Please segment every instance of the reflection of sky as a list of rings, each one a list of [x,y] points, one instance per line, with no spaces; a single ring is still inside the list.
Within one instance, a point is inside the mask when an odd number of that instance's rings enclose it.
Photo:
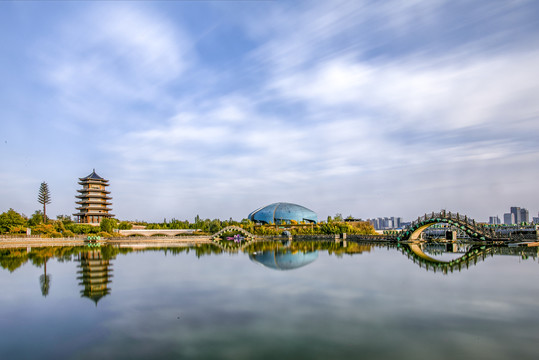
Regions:
[[[462,245],[452,244],[424,244],[421,248],[424,253],[431,258],[439,261],[448,262],[459,258],[463,256],[471,247],[471,245],[466,246]]]
[[[80,296],[76,276],[76,263],[49,261],[47,271],[53,276],[48,298],[41,297],[38,279],[43,270],[27,264],[11,274],[3,269],[0,273],[0,318],[2,325],[0,335],[0,358],[45,357],[67,357],[89,359],[98,357],[153,358],[187,357],[208,358],[305,358],[316,359],[365,357],[410,359],[437,358],[532,359],[537,353],[535,343],[538,339],[539,321],[534,315],[538,310],[539,286],[533,281],[539,272],[537,261],[522,261],[518,257],[496,256],[464,271],[442,276],[419,268],[396,250],[375,249],[370,253],[352,256],[336,257],[323,252],[317,260],[301,271],[269,271],[261,266],[253,266],[246,254],[195,257],[193,253],[170,256],[161,252],[121,255],[112,261],[115,271],[110,295],[100,301],[98,307]]]

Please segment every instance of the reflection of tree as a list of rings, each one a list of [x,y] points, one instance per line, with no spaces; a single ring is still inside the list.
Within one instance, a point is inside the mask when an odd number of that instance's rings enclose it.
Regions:
[[[349,241],[345,244],[344,242],[326,241],[293,241],[286,244],[280,241],[262,241],[250,244],[243,250],[248,253],[286,249],[296,252],[298,251],[309,252],[320,250],[321,251],[326,251],[330,254],[341,256],[345,254],[351,255],[354,254],[360,254],[364,252],[369,252],[375,246],[381,246],[368,243],[361,243]]]
[[[48,295],[50,287],[51,279],[51,275],[47,275],[46,264],[47,266],[47,258],[44,263],[44,274],[40,276],[39,280],[40,282],[40,286],[42,294],[45,298]]]
[[[39,280],[42,296],[46,297],[49,293],[51,280],[51,275],[47,275],[47,263],[49,259],[55,256],[54,248],[45,247],[43,248],[35,248],[32,252],[28,254],[29,259],[31,260],[32,264],[38,267],[43,267],[44,271],[44,275],[40,275]]]
[[[0,267],[9,270],[11,273],[28,261],[28,254],[26,249],[0,249]]]

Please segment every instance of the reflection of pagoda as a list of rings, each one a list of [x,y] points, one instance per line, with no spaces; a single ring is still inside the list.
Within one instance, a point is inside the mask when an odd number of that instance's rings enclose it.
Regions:
[[[100,250],[95,250],[91,251],[86,251],[79,254],[80,265],[78,266],[80,270],[76,272],[81,275],[76,278],[83,281],[78,284],[84,286],[84,288],[81,292],[81,297],[87,297],[94,301],[96,305],[101,298],[109,294],[111,291],[107,284],[111,283],[112,272],[111,265],[108,260],[103,259]]]
[[[77,190],[80,194],[75,197],[79,199],[76,203],[81,206],[76,208],[79,212],[72,215],[79,217],[77,222],[82,223],[99,224],[103,218],[113,217],[114,215],[110,214],[111,209],[108,207],[112,204],[108,201],[113,199],[107,195],[111,193],[105,189],[108,185],[108,181],[96,174],[94,169],[92,173],[84,178],[80,178],[79,184],[82,185],[82,189]]]

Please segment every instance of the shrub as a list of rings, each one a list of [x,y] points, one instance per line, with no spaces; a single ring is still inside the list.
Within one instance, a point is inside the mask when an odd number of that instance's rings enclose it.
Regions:
[[[127,222],[127,221],[123,221],[119,223],[118,228],[121,230],[131,230],[133,226],[133,224]]]
[[[72,231],[68,230],[66,230],[63,232],[63,236],[66,237],[75,237],[75,235]]]

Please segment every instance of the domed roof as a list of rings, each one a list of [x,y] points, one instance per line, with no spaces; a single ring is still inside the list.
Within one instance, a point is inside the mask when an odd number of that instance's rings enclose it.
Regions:
[[[289,223],[292,219],[300,223],[303,221],[317,223],[317,215],[311,210],[299,205],[290,203],[278,202],[266,206],[252,212],[248,215],[249,220],[268,224],[273,223],[277,224],[282,222]]]
[[[276,251],[268,251],[256,252],[249,255],[249,258],[254,262],[260,263],[266,267],[278,270],[290,270],[299,268],[309,264],[316,260],[318,257],[318,251],[310,252],[301,252],[303,251],[293,252],[289,250],[285,251],[274,250]]]

